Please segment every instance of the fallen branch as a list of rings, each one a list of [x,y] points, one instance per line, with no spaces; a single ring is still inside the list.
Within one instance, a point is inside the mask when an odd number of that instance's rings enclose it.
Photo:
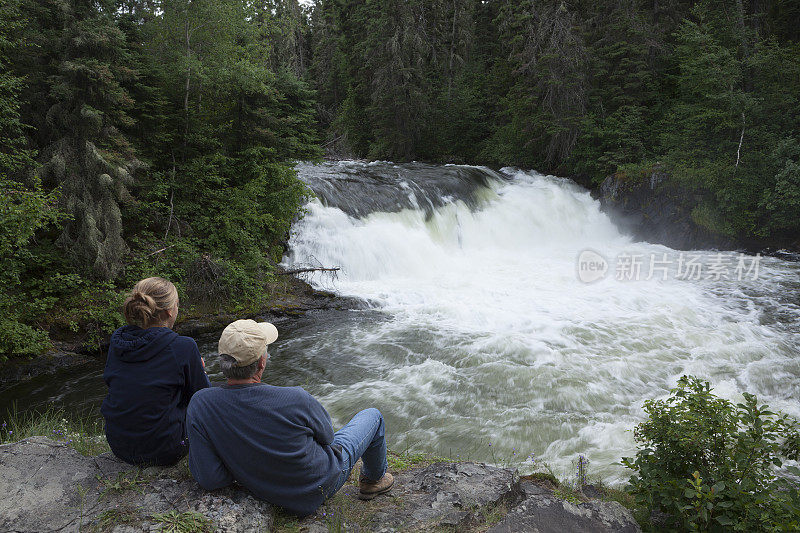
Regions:
[[[303,273],[314,272],[319,271],[328,272],[339,271],[340,267],[327,268],[321,267],[315,268],[303,268],[291,270],[283,271],[278,274],[285,275],[291,275]]]
[[[344,137],[344,134],[342,134],[322,144],[323,147],[326,147],[340,140]]]
[[[157,254],[166,250],[176,245],[173,244],[160,249],[148,254],[147,257]]]

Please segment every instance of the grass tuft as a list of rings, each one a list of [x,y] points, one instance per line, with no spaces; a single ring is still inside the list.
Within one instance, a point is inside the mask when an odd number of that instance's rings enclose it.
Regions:
[[[553,490],[553,495],[558,498],[569,502],[575,505],[579,505],[582,501],[581,496],[580,498],[579,493],[567,485],[563,484],[557,488]]]
[[[96,476],[103,489],[100,495],[101,499],[109,493],[117,494],[129,491],[133,491],[143,493],[144,489],[143,485],[147,483],[147,480],[140,478],[140,471],[136,470],[129,472],[119,472],[114,479],[108,478],[106,479]]]
[[[562,483],[550,472],[534,472],[534,473],[519,477],[521,480],[528,481],[541,482],[546,481],[550,483],[555,487],[557,487]]]
[[[19,412],[15,405],[11,410],[7,411],[0,424],[0,445],[19,441],[34,436],[44,436],[56,441],[64,443],[86,456],[93,456],[110,451],[104,435],[102,421],[97,418],[81,418],[66,414],[63,409],[55,408],[49,408],[43,412]]]
[[[128,507],[116,507],[105,510],[97,516],[94,526],[91,530],[96,531],[111,531],[115,526],[127,524],[137,521],[139,517],[136,510]]]
[[[300,533],[300,521],[297,517],[290,514],[279,508],[275,508],[273,531],[277,533]]]
[[[395,471],[404,471],[416,467],[421,467],[440,462],[457,462],[454,460],[426,453],[413,453],[406,451],[398,453],[390,450],[387,454],[387,458],[389,469]]]
[[[183,512],[172,511],[163,513],[155,513],[149,516],[160,525],[159,531],[165,533],[211,533],[213,530],[213,525],[211,521],[202,514],[197,512]]]

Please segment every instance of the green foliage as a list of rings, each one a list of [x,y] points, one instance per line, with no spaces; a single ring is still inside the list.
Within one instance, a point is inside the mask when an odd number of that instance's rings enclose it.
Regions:
[[[581,503],[581,500],[578,496],[576,492],[567,486],[562,486],[553,490],[553,494],[555,497],[573,504],[573,505],[577,505]]]
[[[139,249],[153,249],[157,254],[143,254],[133,260],[129,268],[131,279],[157,274],[166,276],[176,283],[189,304],[235,307],[239,304],[246,304],[248,308],[258,307],[269,295],[264,292],[264,285],[273,279],[273,269],[283,252],[281,244],[287,238],[290,225],[303,204],[306,191],[289,164],[276,162],[274,151],[264,148],[252,148],[231,156],[216,154],[194,158],[181,178],[184,187],[169,194],[173,203],[173,209],[162,202],[167,193],[161,185],[144,192],[144,200],[129,215],[146,223],[137,232],[142,241],[136,244]],[[174,218],[166,240],[152,230],[160,230],[161,214],[169,216]]]
[[[22,44],[20,34],[23,26],[20,0],[7,0],[0,5],[0,180],[6,179],[32,163],[33,154],[23,133],[25,129],[20,117],[20,93],[24,85],[22,79],[10,72],[9,66],[15,54],[19,52]]]
[[[128,284],[143,276],[162,275],[177,283],[185,304],[218,307],[259,306],[267,296],[263,285],[271,280],[292,220],[298,215],[305,192],[288,160],[319,157],[314,120],[314,92],[294,72],[302,58],[292,54],[290,42],[302,28],[292,2],[252,4],[172,0],[162,4],[163,14],[129,30],[141,57],[142,73],[157,89],[158,103],[146,118],[157,125],[164,145],[153,145],[146,130],[136,141],[153,161],[132,191],[137,202],[127,205],[123,217],[129,221],[132,256],[125,275]],[[279,25],[289,21],[294,30]],[[156,60],[144,57],[149,52]]]
[[[29,297],[20,290],[21,278],[31,257],[27,247],[36,232],[58,218],[56,211],[53,207],[56,195],[44,191],[38,181],[34,180],[31,187],[10,178],[17,176],[22,178],[23,171],[31,166],[33,153],[28,146],[20,116],[20,92],[23,86],[22,79],[10,73],[8,65],[21,48],[20,34],[23,26],[20,2],[13,0],[0,5],[0,255],[3,259],[3,267],[0,271],[0,363],[6,358],[5,353],[38,354],[49,345],[48,335],[42,329],[26,324],[26,312],[30,304]]]
[[[105,495],[132,491],[142,493],[145,491],[142,485],[146,483],[146,479],[140,478],[140,470],[136,470],[129,472],[120,472],[113,478],[103,478],[98,475],[97,478],[102,489],[99,499],[102,499]]]
[[[300,533],[300,521],[296,516],[291,515],[279,508],[276,508],[274,515],[273,530],[277,533]]]
[[[510,142],[517,154],[525,154],[523,161],[537,162],[539,166],[552,167],[564,161],[574,147],[579,133],[581,119],[586,110],[588,56],[585,42],[577,30],[575,11],[567,9],[564,3],[558,1],[540,2],[529,1],[517,3],[507,3],[501,8],[496,21],[507,46],[509,62],[506,72],[518,82],[510,86],[506,99],[510,128],[499,125],[500,140],[493,143],[496,148]]]
[[[401,453],[390,450],[387,455],[388,464],[390,469],[396,471],[403,471],[411,468],[425,466],[439,462],[452,462],[452,460],[447,458],[437,456],[425,453],[412,453],[407,450]]]
[[[657,151],[674,174],[701,198],[698,215],[695,220],[714,232],[730,236],[787,237],[796,232],[797,197],[800,193],[794,173],[792,148],[800,122],[796,113],[784,112],[798,105],[798,95],[785,81],[800,74],[800,58],[796,45],[780,46],[773,40],[759,35],[760,26],[743,11],[741,2],[700,2],[694,6],[691,19],[684,20],[675,31],[674,69],[666,78],[676,93],[666,106]]]
[[[319,158],[314,92],[304,78],[306,20],[297,1],[278,0],[261,3],[173,0],[157,3],[72,0],[56,1],[13,0],[3,4],[0,26],[0,121],[1,251],[9,261],[0,275],[0,353],[35,354],[49,346],[48,335],[77,335],[84,345],[96,346],[123,321],[118,309],[126,290],[142,276],[164,275],[177,283],[187,307],[209,303],[231,310],[262,305],[291,222],[299,213],[305,190],[294,174],[292,160]],[[32,162],[37,150],[40,167]]]
[[[56,196],[52,193],[46,194],[38,184],[30,189],[19,183],[0,179],[0,257],[3,257],[3,268],[0,274],[0,362],[6,357],[1,354],[9,353],[36,354],[41,352],[50,344],[46,332],[25,323],[27,313],[35,304],[30,295],[21,290],[21,279],[32,256],[27,247],[37,230],[58,219],[59,214],[53,207]]]
[[[781,141],[769,155],[769,160],[778,170],[773,184],[763,190],[759,205],[766,213],[765,225],[768,230],[798,233],[800,229],[800,184],[800,140],[787,138]]]
[[[665,513],[667,529],[677,531],[792,531],[800,527],[800,500],[797,483],[779,475],[777,470],[786,459],[797,460],[798,425],[796,421],[769,411],[767,406],[759,405],[755,396],[745,393],[743,403],[734,404],[713,394],[709,383],[694,377],[683,377],[668,399],[646,401],[644,408],[649,418],[635,429],[634,436],[640,447],[635,458],[623,458],[623,464],[635,472],[630,481],[631,489],[638,502],[648,509]],[[790,466],[788,470],[797,475],[800,471]]]
[[[73,264],[91,276],[101,279],[113,279],[122,267],[122,259],[127,250],[122,234],[122,221],[119,203],[127,199],[133,171],[137,165],[127,141],[118,129],[131,122],[125,111],[132,102],[121,84],[122,79],[136,76],[126,66],[128,55],[124,36],[113,19],[114,5],[112,1],[87,2],[83,0],[71,0],[61,5],[46,4],[28,32],[37,32],[36,40],[45,50],[57,52],[57,57],[44,65],[34,49],[20,65],[30,76],[43,106],[39,111],[45,116],[40,149],[42,166],[37,172],[46,186],[59,187],[60,207],[69,217],[56,242],[72,260]]]
[[[97,523],[94,529],[89,529],[93,531],[106,531],[113,530],[115,526],[116,526],[136,521],[138,516],[137,510],[127,507],[117,508],[117,507],[107,509],[99,514],[97,517]]]

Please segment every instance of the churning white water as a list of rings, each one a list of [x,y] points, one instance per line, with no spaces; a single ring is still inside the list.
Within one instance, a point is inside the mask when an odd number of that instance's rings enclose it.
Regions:
[[[567,180],[508,169],[505,177],[493,177],[459,197],[445,195],[433,203],[423,198],[424,185],[397,179],[398,197],[407,198],[392,211],[346,214],[347,208],[313,199],[304,218],[295,224],[285,265],[340,267],[337,280],[315,275],[313,284],[370,301],[373,311],[353,311],[339,324],[285,342],[284,349],[302,350],[321,371],[306,384],[341,424],[357,409],[376,405],[387,417],[391,447],[531,467],[530,457],[549,464],[558,475],[566,475],[580,453],[590,460],[590,472],[614,483],[629,476],[617,461],[635,452],[631,429],[643,419],[642,403],[646,399],[665,396],[683,373],[711,379],[718,394],[735,400],[743,390],[754,393],[775,408],[800,417],[800,308],[797,301],[800,265],[784,260],[707,252],[691,254],[708,268],[712,262],[729,261],[728,278],[677,279],[679,252],[657,245],[635,242],[620,233],[587,192]],[[589,248],[607,260],[610,268],[604,279],[584,284],[577,275],[578,255]],[[365,164],[345,163],[326,167],[325,187],[345,190],[349,183],[337,181],[338,169],[368,171]],[[641,275],[627,274],[615,270],[615,257],[641,257]],[[651,257],[665,258],[669,270],[647,279]],[[740,259],[750,268],[756,260],[760,272],[737,277],[734,267]],[[369,185],[345,201],[369,200]],[[299,172],[314,173],[313,166]]]

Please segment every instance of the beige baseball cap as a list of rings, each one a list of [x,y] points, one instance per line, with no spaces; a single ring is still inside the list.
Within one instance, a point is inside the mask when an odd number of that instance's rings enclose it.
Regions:
[[[252,364],[263,356],[268,345],[274,342],[278,337],[278,330],[273,324],[266,322],[259,323],[250,319],[241,319],[233,322],[224,329],[219,340],[218,353],[229,355],[235,359],[240,367]]]

